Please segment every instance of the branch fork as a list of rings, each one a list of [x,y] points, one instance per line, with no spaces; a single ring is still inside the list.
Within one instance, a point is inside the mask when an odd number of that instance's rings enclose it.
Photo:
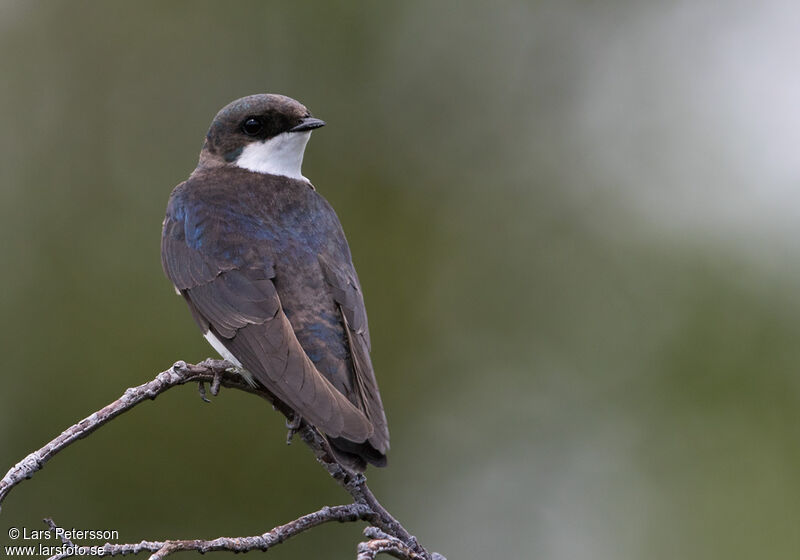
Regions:
[[[221,537],[211,540],[182,540],[144,541],[134,544],[107,543],[101,547],[106,556],[151,552],[150,560],[160,560],[173,553],[192,550],[200,552],[219,551],[244,552],[252,550],[267,550],[304,531],[331,521],[346,522],[365,521],[370,524],[364,532],[368,540],[358,545],[357,560],[372,560],[381,553],[408,560],[446,560],[440,554],[428,552],[380,503],[366,484],[366,479],[361,473],[352,473],[337,462],[325,438],[314,428],[296,417],[292,410],[273,398],[265,389],[249,385],[226,360],[208,359],[195,365],[178,360],[171,368],[160,373],[150,382],[126,390],[120,398],[68,428],[40,449],[31,453],[9,470],[0,482],[0,504],[21,481],[30,478],[55,455],[68,446],[87,436],[119,415],[146,400],[152,400],[170,388],[192,382],[198,383],[198,390],[203,401],[208,402],[205,385],[209,383],[211,395],[216,396],[222,386],[254,394],[267,400],[286,417],[290,435],[297,433],[313,452],[317,460],[353,498],[353,504],[329,506],[305,515],[260,535],[245,537]],[[75,554],[76,544],[61,538],[67,552],[53,556],[48,560],[61,560]],[[53,532],[58,526],[49,518],[44,521]]]

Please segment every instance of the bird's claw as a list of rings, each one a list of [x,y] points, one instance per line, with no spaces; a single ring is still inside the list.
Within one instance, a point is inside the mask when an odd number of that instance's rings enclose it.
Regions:
[[[211,394],[216,397],[219,393],[221,385],[221,372],[215,371],[213,380],[210,387]]]
[[[199,381],[198,384],[198,391],[203,402],[210,403],[211,401],[207,398],[206,394],[205,383],[204,381]],[[213,386],[212,388],[212,395],[213,393]]]
[[[287,419],[286,424],[287,430],[288,428],[286,443],[290,445],[294,436],[300,428],[302,421],[301,415],[295,412],[291,420]]]

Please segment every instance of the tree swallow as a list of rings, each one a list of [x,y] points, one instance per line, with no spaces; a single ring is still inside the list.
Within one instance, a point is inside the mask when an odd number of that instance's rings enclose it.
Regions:
[[[207,340],[221,356],[238,366],[249,383],[261,386],[326,436],[339,461],[353,470],[364,471],[367,462],[384,467],[389,446],[388,427],[370,357],[370,339],[363,296],[343,229],[333,209],[300,172],[304,152],[312,130],[325,125],[298,102],[282,95],[260,94],[237,99],[219,111],[209,128],[196,170],[170,193],[162,235],[162,263],[165,273],[188,304],[192,314]]]

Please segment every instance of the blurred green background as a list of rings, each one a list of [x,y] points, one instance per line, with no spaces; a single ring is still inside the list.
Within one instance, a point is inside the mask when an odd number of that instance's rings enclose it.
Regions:
[[[373,489],[389,509],[430,549],[457,558],[606,559],[790,558],[800,553],[800,343],[799,257],[800,9],[791,2],[518,2],[105,2],[0,0],[0,255],[0,337],[4,369],[0,403],[0,469],[4,470],[78,420],[180,359],[195,362],[213,354],[160,270],[160,227],[169,191],[193,169],[209,120],[229,100],[258,91],[295,96],[328,123],[309,143],[303,172],[332,203],[344,224],[367,298],[375,362],[393,437],[389,469],[368,471]],[[0,515],[0,545],[10,544],[7,527],[41,528],[44,515],[67,527],[119,530],[121,541],[255,534],[325,504],[344,503],[348,498],[300,445],[285,447],[283,420],[259,399],[227,390],[207,406],[188,385],[144,404],[62,453],[9,496]],[[353,558],[360,525],[319,527],[269,552],[275,558]]]

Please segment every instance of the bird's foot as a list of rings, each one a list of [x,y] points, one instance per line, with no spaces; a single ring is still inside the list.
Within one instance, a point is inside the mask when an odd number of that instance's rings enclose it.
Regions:
[[[199,381],[198,384],[198,391],[200,395],[202,401],[206,403],[210,403],[211,401],[207,398],[206,394],[205,383],[204,381]],[[213,394],[213,390],[212,388],[212,392]]]
[[[213,380],[211,381],[210,390],[212,396],[218,396],[220,390],[222,373],[221,371],[215,371],[214,374]],[[203,402],[210,403],[211,401],[207,397],[205,385],[205,381],[198,381],[198,391]]]
[[[222,375],[220,371],[215,371],[213,380],[210,387],[211,394],[216,397],[219,393],[221,385],[221,379]]]
[[[298,431],[301,425],[302,421],[302,416],[295,411],[291,420],[287,419],[286,424],[287,430],[288,428],[286,443],[290,445],[294,436]]]

